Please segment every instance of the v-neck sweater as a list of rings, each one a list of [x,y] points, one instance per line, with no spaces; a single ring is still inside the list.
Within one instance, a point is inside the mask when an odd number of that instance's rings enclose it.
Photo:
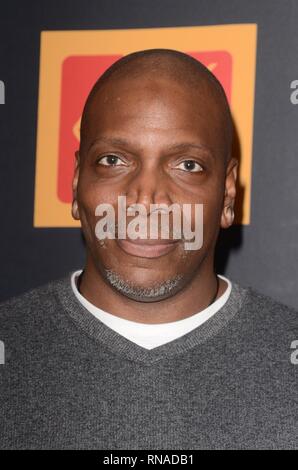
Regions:
[[[174,340],[150,350],[144,348],[127,339],[97,319],[78,301],[71,288],[70,278],[72,273],[0,304],[0,339],[5,347],[5,364],[0,364],[0,449],[140,449],[147,450],[166,449],[181,450],[206,449],[297,449],[297,370],[293,346],[298,338],[296,311],[248,287],[234,282],[227,302],[210,318],[200,326]]]

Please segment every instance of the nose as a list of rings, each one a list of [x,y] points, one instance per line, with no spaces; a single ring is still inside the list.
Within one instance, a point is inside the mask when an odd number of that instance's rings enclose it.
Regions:
[[[169,205],[172,203],[167,182],[167,177],[158,164],[148,164],[146,165],[141,165],[135,174],[131,176],[131,178],[126,187],[126,197],[127,205],[138,204],[144,205],[148,214],[150,214],[151,209],[150,204],[165,204]]]

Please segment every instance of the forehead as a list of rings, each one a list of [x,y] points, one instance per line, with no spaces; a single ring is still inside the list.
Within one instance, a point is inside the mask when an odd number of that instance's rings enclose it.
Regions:
[[[103,134],[113,132],[113,134],[133,134],[135,140],[142,139],[143,143],[148,139],[170,141],[179,134],[186,134],[192,139],[196,137],[205,140],[206,145],[212,146],[214,151],[221,146],[220,138],[223,131],[223,119],[219,104],[207,82],[202,80],[196,87],[185,84],[166,78],[143,78],[112,80],[106,84],[95,94],[88,110],[86,136],[89,142]]]

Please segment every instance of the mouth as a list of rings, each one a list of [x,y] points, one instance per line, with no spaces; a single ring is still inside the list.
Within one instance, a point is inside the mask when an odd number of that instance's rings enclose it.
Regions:
[[[127,254],[134,256],[145,258],[157,258],[167,254],[174,250],[178,244],[180,240],[171,240],[159,239],[155,240],[149,239],[138,239],[134,240],[130,239],[115,239],[120,248]]]

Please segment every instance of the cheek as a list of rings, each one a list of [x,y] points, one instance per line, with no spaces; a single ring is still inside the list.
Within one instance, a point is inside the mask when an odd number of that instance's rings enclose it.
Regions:
[[[203,207],[204,213],[204,223],[207,225],[213,225],[220,222],[219,221],[220,217],[222,208],[221,198],[221,194],[215,194],[213,197],[206,200]]]
[[[223,191],[218,189],[215,185],[207,191],[198,191],[195,197],[190,198],[187,200],[184,199],[184,202],[192,206],[191,213],[192,224],[195,220],[195,210],[194,208],[195,204],[199,204],[202,206],[203,214],[203,221],[205,226],[211,225],[219,221],[220,216],[222,208]]]
[[[206,201],[203,208],[204,212],[203,220],[204,232],[203,238],[205,251],[209,249],[217,239],[218,233],[220,227],[222,208],[222,192],[216,192],[213,196]]]
[[[96,224],[99,219],[95,214],[96,209],[99,204],[110,204],[115,207],[115,202],[117,199],[117,193],[105,184],[98,184],[100,183],[84,176],[78,181],[78,194],[77,198],[81,224],[85,238],[89,245],[95,244],[97,241],[95,230]]]
[[[78,201],[79,207],[84,213],[89,218],[95,218],[95,211],[96,207],[100,204],[109,204],[116,208],[117,203],[117,199],[118,193],[117,188],[111,185],[93,178],[83,173],[81,178],[78,183]]]
[[[214,240],[217,236],[220,225],[221,216],[222,208],[222,197],[223,193],[213,186],[213,190],[207,193],[205,192],[200,195],[197,199],[196,203],[202,205],[202,214],[199,210],[195,216],[195,211],[193,208],[192,215],[192,230],[199,232],[200,236],[203,236],[203,243],[202,250],[208,249]],[[201,227],[203,222],[203,228]]]

